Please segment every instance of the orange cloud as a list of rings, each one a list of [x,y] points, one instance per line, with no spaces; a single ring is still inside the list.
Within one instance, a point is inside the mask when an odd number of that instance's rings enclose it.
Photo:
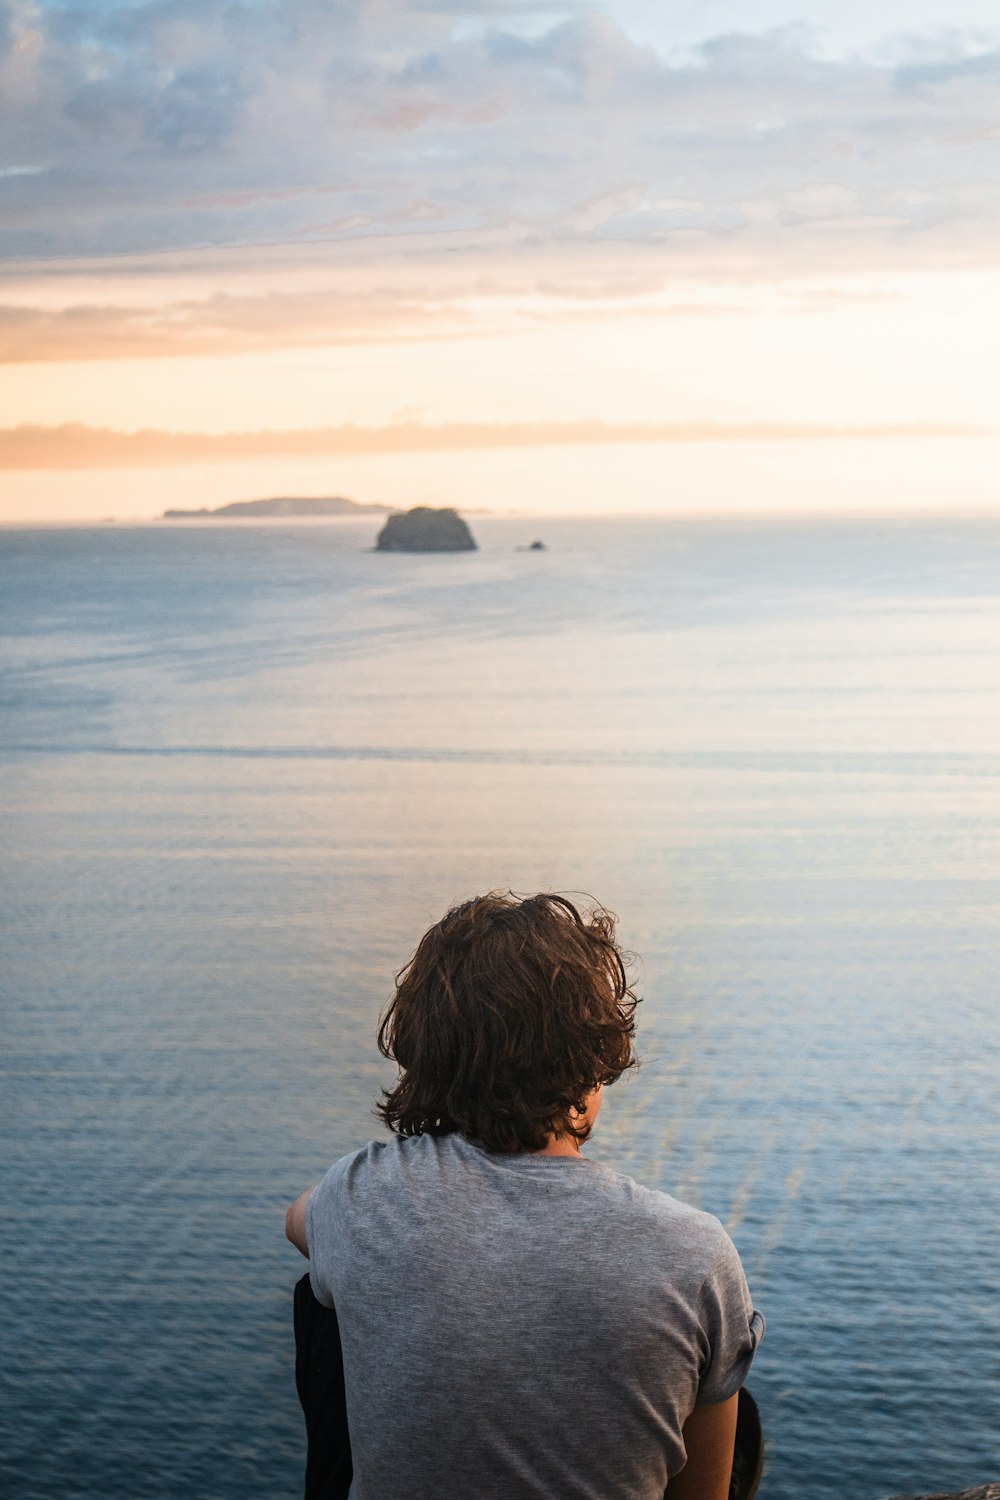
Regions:
[[[505,335],[552,323],[605,321],[631,312],[657,318],[738,314],[747,310],[736,303],[697,301],[655,302],[645,286],[569,282],[556,293],[549,285],[535,288],[530,282],[517,287],[384,285],[313,288],[301,291],[221,292],[205,297],[175,298],[156,303],[92,302],[58,307],[0,302],[0,364],[177,357],[235,353],[252,350],[456,339]]]
[[[214,434],[149,430],[126,432],[77,424],[53,426],[29,425],[0,429],[0,470],[72,470],[173,465],[307,455],[455,451],[481,449],[630,444],[759,442],[799,440],[927,438],[985,436],[987,429],[960,424],[928,423],[853,425],[774,423],[729,424],[706,421],[679,423],[606,423],[595,419],[571,422],[449,423],[432,425],[409,421],[377,426],[343,425],[304,430],[262,431]]]
[[[0,363],[17,363],[162,357],[234,352],[249,349],[456,336],[468,318],[460,306],[440,307],[427,293],[386,290],[375,293],[277,293],[254,296],[218,293],[209,297],[152,305],[86,304],[54,309],[20,305],[0,305]]]

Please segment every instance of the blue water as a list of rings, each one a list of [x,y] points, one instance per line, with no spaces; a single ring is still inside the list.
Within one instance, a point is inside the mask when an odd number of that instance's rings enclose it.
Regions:
[[[642,1071],[610,1090],[591,1154],[717,1213],[734,1235],[769,1328],[751,1378],[769,1441],[762,1500],[839,1500],[954,1489],[1000,1477],[1000,1371],[997,933],[1000,925],[1000,521],[521,522],[474,517],[480,553],[411,559],[370,553],[371,523],[0,530],[2,677],[3,1138],[0,1489],[14,1500],[297,1496],[304,1448],[292,1377],[290,1294],[302,1263],[282,1237],[283,1208],[334,1159],[377,1132],[370,1109],[385,1075],[372,1035],[394,971],[447,903],[490,886],[591,891],[620,914],[622,938],[640,955]],[[541,531],[546,554],[514,551]]]

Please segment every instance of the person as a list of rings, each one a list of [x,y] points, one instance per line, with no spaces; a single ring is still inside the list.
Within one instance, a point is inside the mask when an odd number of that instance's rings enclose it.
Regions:
[[[600,907],[583,912],[562,895],[493,892],[458,905],[426,932],[398,979],[378,1034],[380,1051],[397,1063],[398,1077],[376,1110],[391,1134],[341,1159],[286,1212],[286,1234],[311,1264],[296,1293],[297,1374],[308,1431],[307,1500],[347,1494],[359,1500],[661,1500],[728,1500],[739,1395],[765,1325],[753,1307],[737,1251],[718,1220],[583,1156],[607,1087],[635,1065],[635,998],[611,913]]]

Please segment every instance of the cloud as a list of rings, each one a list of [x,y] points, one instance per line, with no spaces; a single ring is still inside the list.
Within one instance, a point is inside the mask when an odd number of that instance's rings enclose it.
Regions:
[[[454,451],[482,449],[631,444],[748,442],[955,437],[985,435],[983,429],[958,424],[930,423],[851,425],[792,423],[606,423],[602,421],[426,424],[403,420],[380,426],[341,425],[316,429],[213,434],[148,430],[124,432],[72,423],[55,426],[25,425],[0,429],[0,470],[13,471],[130,468],[308,455]]]
[[[524,250],[550,243],[569,258],[588,242],[647,247],[668,258],[698,243],[762,262],[784,244],[802,258],[833,232],[883,259],[908,256],[915,236],[944,256],[990,255],[1000,219],[1000,183],[995,170],[996,85],[1000,51],[995,35],[954,31],[895,39],[893,46],[840,58],[820,56],[813,32],[801,26],[713,37],[675,58],[637,44],[600,8],[565,5],[412,3],[406,0],[193,0],[39,6],[28,0],[0,0],[1,257],[22,258],[151,253],[182,248],[322,241],[332,255],[362,235],[374,253],[388,255],[445,233],[471,249],[500,229]]]
[[[347,284],[311,287],[298,291],[233,291],[188,298],[161,291],[158,298],[100,303],[80,301],[61,306],[0,302],[0,364],[177,357],[305,347],[438,341],[508,335],[557,323],[594,323],[629,314],[655,319],[741,315],[747,310],[736,301],[662,300],[662,277],[606,279],[520,285],[476,278],[433,286],[416,281],[409,287],[383,283],[370,287]]]
[[[408,292],[383,288],[377,293],[327,291],[242,295],[220,292],[201,298],[175,299],[130,305],[82,303],[58,308],[0,303],[0,363],[137,358],[227,353],[271,348],[459,337],[472,320],[457,304],[443,308],[431,294],[418,288]]]

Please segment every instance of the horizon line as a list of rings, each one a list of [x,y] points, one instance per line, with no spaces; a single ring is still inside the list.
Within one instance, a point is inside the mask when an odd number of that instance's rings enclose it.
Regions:
[[[964,506],[959,508],[940,506],[781,508],[777,507],[735,508],[731,506],[673,507],[654,510],[522,510],[456,506],[446,507],[482,520],[520,522],[573,521],[655,522],[659,521],[708,522],[842,522],[1000,521],[1000,501],[994,506]],[[327,516],[226,516],[211,514],[168,518],[164,513],[130,516],[92,515],[88,516],[0,517],[0,529],[152,527],[174,530],[189,526],[206,530],[218,526],[222,529],[307,527],[378,521],[379,515],[361,512]],[[391,507],[403,511],[414,507]]]

